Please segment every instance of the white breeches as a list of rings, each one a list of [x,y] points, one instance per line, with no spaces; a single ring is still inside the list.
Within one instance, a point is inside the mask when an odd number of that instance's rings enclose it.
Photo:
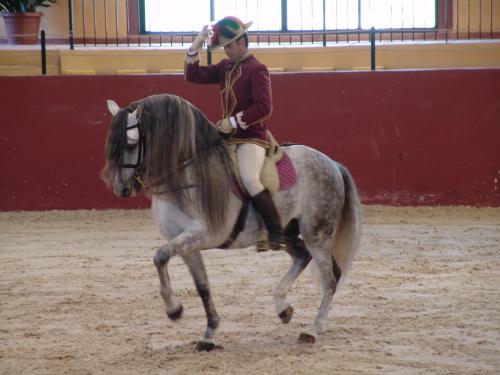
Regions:
[[[248,143],[238,145],[237,150],[237,155],[241,180],[245,188],[251,197],[253,197],[257,195],[265,189],[264,185],[260,182],[260,173],[265,159],[266,149],[263,147],[256,144]]]

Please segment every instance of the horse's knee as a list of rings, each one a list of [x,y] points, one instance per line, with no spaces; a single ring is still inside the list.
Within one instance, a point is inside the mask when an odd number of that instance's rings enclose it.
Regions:
[[[153,259],[153,261],[155,265],[157,268],[161,268],[167,264],[169,258],[168,257],[165,253],[165,252],[160,249],[157,252]]]

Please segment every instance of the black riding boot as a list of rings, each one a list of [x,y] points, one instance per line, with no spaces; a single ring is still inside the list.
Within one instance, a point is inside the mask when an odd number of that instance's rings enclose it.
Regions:
[[[287,247],[282,227],[281,227],[279,215],[272,199],[270,192],[266,189],[252,198],[255,207],[261,216],[265,223],[269,234],[269,248],[273,250],[283,250]]]

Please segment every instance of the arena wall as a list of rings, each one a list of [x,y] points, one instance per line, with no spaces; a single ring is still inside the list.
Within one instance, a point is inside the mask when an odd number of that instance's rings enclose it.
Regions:
[[[364,204],[500,206],[500,69],[467,70],[294,73],[272,73],[274,112],[269,124],[278,139],[307,145],[318,149],[349,167],[356,181]],[[149,201],[145,197],[119,199],[106,189],[100,178],[100,171],[103,165],[103,147],[110,118],[105,102],[109,97],[122,105],[146,96],[159,93],[171,93],[184,97],[204,111],[211,120],[217,120],[221,111],[217,86],[202,86],[186,83],[181,75],[116,76],[100,76],[0,77],[0,174],[0,210],[90,209],[147,207]]]

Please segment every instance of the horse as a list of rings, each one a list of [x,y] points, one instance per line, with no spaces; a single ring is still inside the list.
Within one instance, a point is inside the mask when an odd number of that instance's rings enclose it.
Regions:
[[[108,100],[108,108],[113,116],[105,144],[105,165],[102,171],[103,180],[116,195],[123,198],[137,195],[145,185],[150,200],[153,216],[161,233],[167,242],[158,249],[153,260],[160,280],[160,294],[166,306],[166,314],[172,321],[182,317],[183,307],[170,282],[167,265],[172,256],[179,255],[188,267],[204,307],[207,319],[206,331],[196,345],[197,351],[211,351],[215,345],[214,337],[220,322],[211,294],[201,251],[220,247],[228,239],[244,204],[231,190],[232,172],[227,148],[216,128],[198,108],[179,96],[168,94],[150,96],[129,104],[126,108],[120,108],[113,100]],[[298,179],[294,186],[276,193],[273,198],[278,209],[288,244],[286,251],[292,257],[292,265],[272,292],[275,311],[283,323],[289,323],[293,314],[293,308],[287,300],[287,291],[313,258],[316,263],[323,295],[315,321],[298,336],[298,343],[314,343],[325,331],[327,317],[335,291],[347,275],[359,246],[361,233],[361,206],[355,183],[347,168],[313,148],[295,144],[281,147],[293,162]],[[243,248],[256,244],[260,237],[262,221],[255,209],[249,205],[244,228],[228,249]]]

